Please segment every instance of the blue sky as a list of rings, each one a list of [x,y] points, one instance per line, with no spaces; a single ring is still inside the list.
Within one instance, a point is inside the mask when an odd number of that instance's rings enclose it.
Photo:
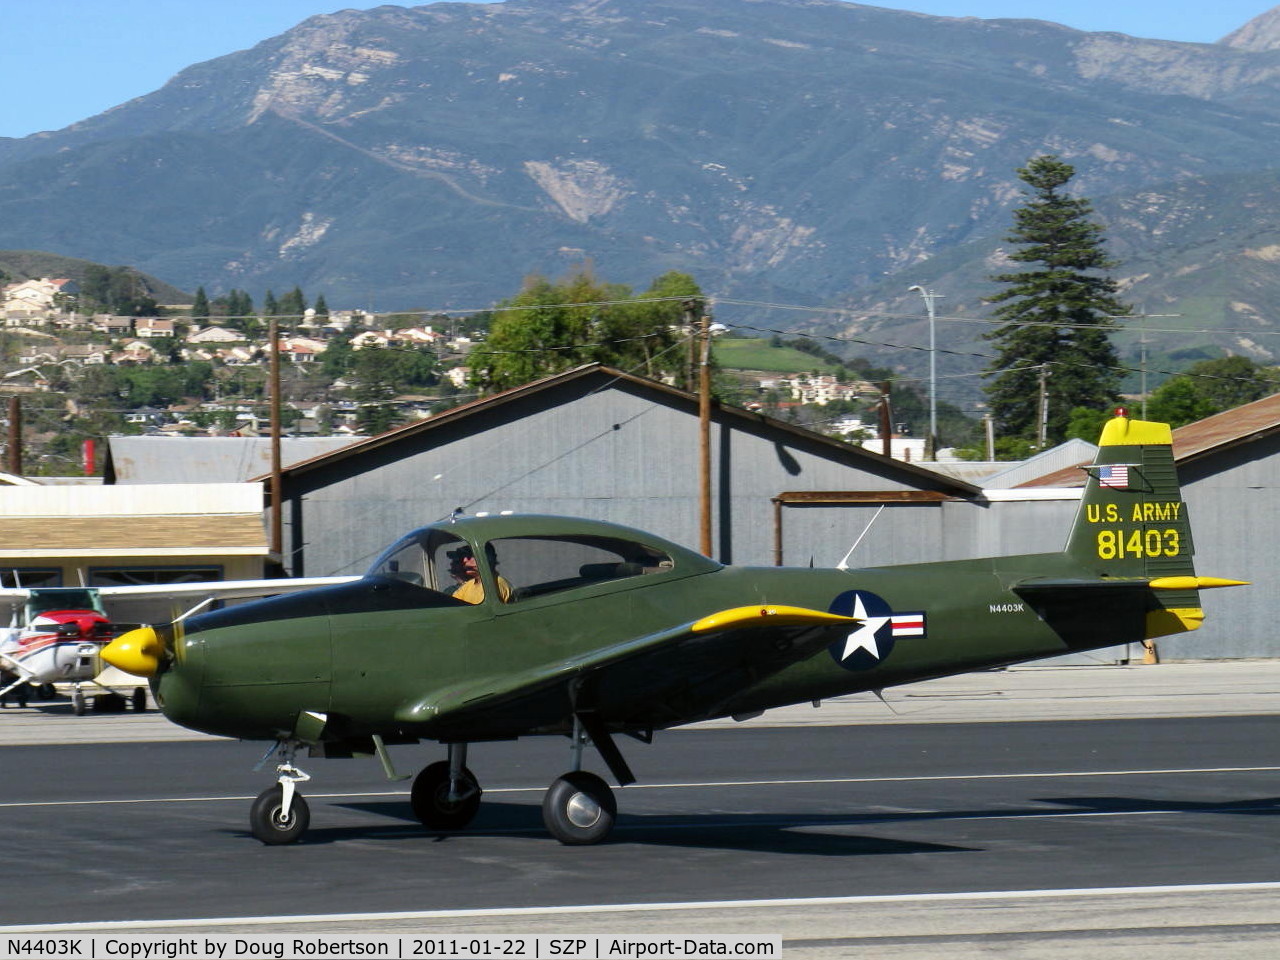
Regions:
[[[0,136],[19,137],[43,130],[58,129],[157,89],[184,67],[242,49],[287,30],[309,16],[351,7],[370,8],[378,2],[343,0],[0,0],[0,19],[8,39],[0,51]],[[1270,0],[1212,0],[1206,3],[1184,3],[1155,0],[908,0],[874,4],[941,16],[1026,17],[1053,21],[1082,30],[1113,31],[1168,40],[1211,43],[1272,7]]]

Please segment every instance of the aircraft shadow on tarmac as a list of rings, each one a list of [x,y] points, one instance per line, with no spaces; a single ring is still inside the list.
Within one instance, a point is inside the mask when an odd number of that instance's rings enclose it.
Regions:
[[[705,815],[619,814],[611,843],[648,844],[658,846],[752,851],[804,855],[839,856],[959,852],[974,852],[973,847],[878,837],[849,833],[848,828],[878,822],[883,818],[850,816],[842,814],[735,814],[719,812]],[[397,825],[377,826],[325,827],[314,820],[303,845],[375,838],[431,838],[438,843],[455,837],[547,836],[538,806],[496,802],[485,804],[475,822],[465,830],[453,833],[426,830],[414,820],[406,802],[342,802],[341,808],[399,820]]]
[[[1192,813],[1264,816],[1280,814],[1280,797],[1225,801],[1185,801],[1116,796],[1037,798],[1019,806],[856,814],[709,813],[705,814],[619,814],[614,842],[674,847],[759,851],[801,855],[846,856],[977,851],[977,847],[896,839],[851,833],[851,829],[887,824],[993,819],[1041,818],[1050,815]],[[337,827],[313,826],[304,843],[312,844],[358,839],[429,836],[439,843],[453,837],[545,835],[537,806],[487,801],[476,821],[464,831],[453,833],[427,830],[416,823],[405,801],[371,801],[334,804],[344,809],[400,821],[394,825]]]
[[[1264,816],[1280,814],[1280,797],[1251,799],[1234,801],[1212,801],[1204,802],[1182,801],[1168,799],[1156,800],[1125,797],[1068,797],[1064,798],[1041,798],[1038,802],[1076,808],[1082,813],[1201,813]]]

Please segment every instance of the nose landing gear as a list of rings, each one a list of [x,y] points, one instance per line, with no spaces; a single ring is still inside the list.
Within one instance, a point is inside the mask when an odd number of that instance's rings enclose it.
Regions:
[[[250,808],[250,826],[253,836],[268,846],[293,843],[299,840],[309,827],[310,817],[309,807],[304,797],[296,791],[296,784],[312,778],[293,764],[298,744],[290,742],[280,742],[267,753],[279,751],[282,760],[276,765],[277,783],[260,793]]]

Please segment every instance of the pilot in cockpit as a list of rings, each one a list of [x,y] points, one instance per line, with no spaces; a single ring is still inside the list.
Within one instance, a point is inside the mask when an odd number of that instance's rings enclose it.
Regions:
[[[446,552],[450,562],[449,572],[457,584],[444,592],[457,599],[472,604],[480,603],[484,598],[484,587],[480,578],[476,559],[470,546],[464,545]],[[500,599],[503,603],[510,602],[512,590],[509,582],[497,573],[498,562],[495,548],[489,543],[486,547],[486,555],[497,582]]]

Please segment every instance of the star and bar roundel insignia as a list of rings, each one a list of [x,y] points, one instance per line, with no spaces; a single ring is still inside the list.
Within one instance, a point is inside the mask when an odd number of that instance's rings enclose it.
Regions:
[[[922,638],[926,636],[926,612],[895,613],[887,602],[876,594],[867,591],[851,590],[840,594],[830,603],[829,612],[861,619],[862,623],[844,639],[832,644],[828,649],[834,660],[847,670],[865,670],[875,667],[888,658],[898,640],[909,638]]]

